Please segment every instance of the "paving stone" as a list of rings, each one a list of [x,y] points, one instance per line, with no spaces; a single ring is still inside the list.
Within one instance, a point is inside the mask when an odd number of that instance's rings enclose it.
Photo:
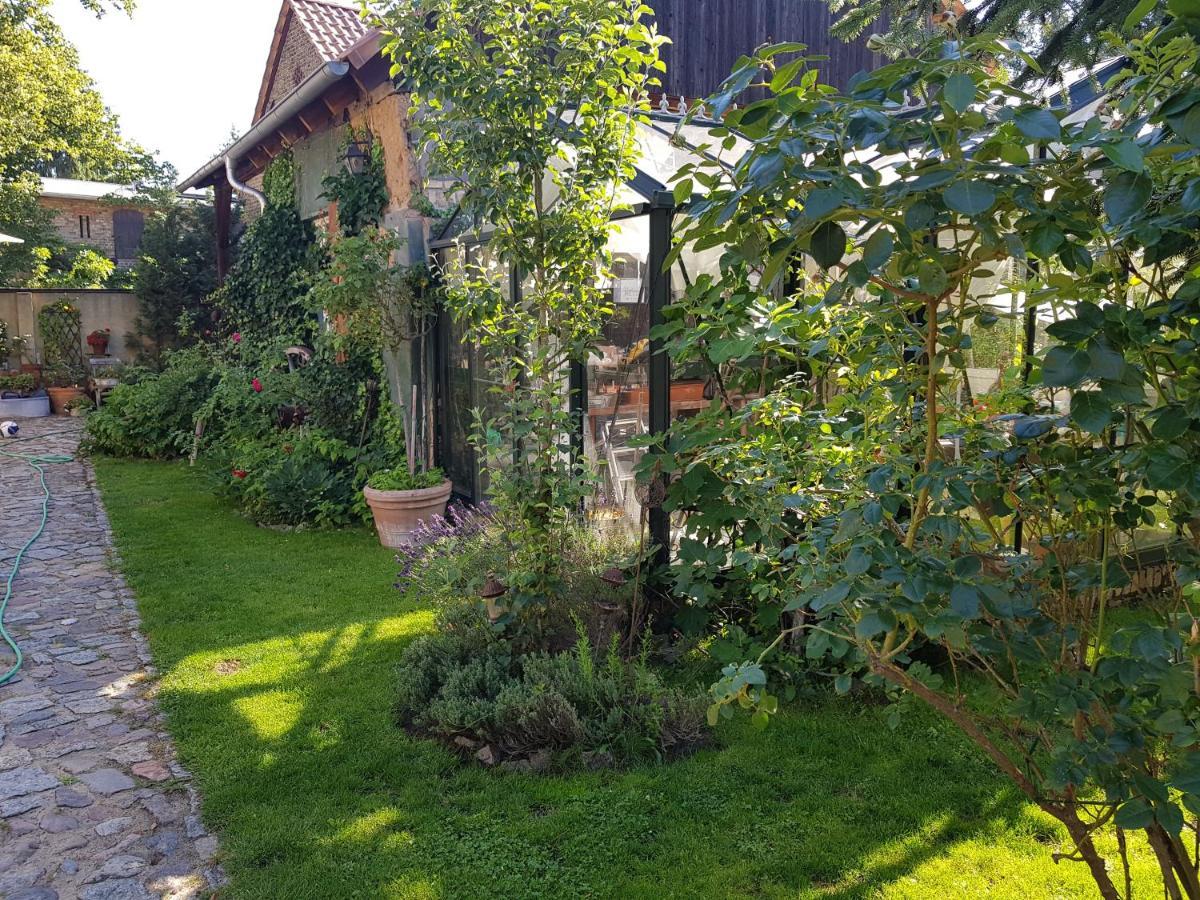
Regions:
[[[117,769],[105,768],[82,774],[79,779],[95,792],[106,796],[135,787],[136,783],[127,775]]]
[[[26,665],[0,695],[0,898],[42,900],[59,897],[87,900],[192,899],[215,895],[226,878],[211,860],[218,846],[199,821],[189,773],[179,765],[156,702],[156,674],[140,631],[136,601],[119,576],[108,522],[85,458],[48,469],[53,498],[46,529],[29,553],[9,613],[12,632],[26,653]],[[5,518],[0,533],[0,572],[10,563],[18,544],[38,527],[41,491],[35,474],[20,461],[0,456],[0,488]],[[80,421],[55,419],[22,422],[29,453],[76,454]],[[62,784],[59,776],[77,776],[80,784]]]
[[[152,895],[142,883],[134,879],[125,878],[109,880],[85,887],[80,894],[81,900],[151,900]]]
[[[111,818],[95,826],[95,831],[98,835],[105,836],[111,836],[125,830],[134,823],[133,817],[124,816]]]
[[[32,756],[30,752],[23,748],[14,747],[0,751],[0,771],[6,771],[17,767],[26,765],[31,762]]]
[[[131,770],[134,775],[147,780],[155,782],[161,782],[171,779],[171,774],[165,766],[155,761],[151,760],[137,763],[131,766]]]
[[[83,793],[67,787],[60,787],[55,792],[55,800],[58,806],[65,808],[79,809],[91,806],[94,802],[92,798]]]
[[[39,767],[29,766],[23,766],[18,768],[4,772],[0,772],[0,801],[21,797],[58,786],[59,781]]]
[[[79,827],[79,820],[72,816],[58,813],[49,813],[41,817],[39,824],[41,829],[46,832],[52,834],[59,834],[73,830]]]
[[[146,861],[130,854],[119,854],[110,857],[101,867],[98,874],[102,877],[115,878],[129,877],[137,874],[147,867]]]

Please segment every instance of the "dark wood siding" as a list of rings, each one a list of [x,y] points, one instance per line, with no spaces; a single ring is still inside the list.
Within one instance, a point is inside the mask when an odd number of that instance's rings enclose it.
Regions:
[[[668,66],[663,86],[667,94],[692,99],[711,95],[730,72],[736,60],[764,43],[799,41],[808,45],[810,55],[825,55],[831,58],[820,63],[821,81],[842,87],[854,73],[880,65],[881,58],[865,49],[865,37],[847,44],[829,35],[832,18],[824,0],[648,0],[655,10],[660,32],[674,41],[663,52]]]

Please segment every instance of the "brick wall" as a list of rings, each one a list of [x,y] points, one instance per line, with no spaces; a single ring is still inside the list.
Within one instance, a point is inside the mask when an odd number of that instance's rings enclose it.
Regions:
[[[323,61],[302,27],[293,17],[289,17],[286,34],[279,55],[274,80],[267,98],[265,113],[290,93],[305,79],[314,73]]]
[[[42,197],[41,205],[54,213],[52,226],[62,239],[69,244],[94,248],[110,259],[114,258],[115,248],[114,225],[114,213],[119,209],[136,209],[136,207],[121,207],[105,201],[65,199]],[[117,260],[118,265],[131,266],[136,260],[130,258]],[[81,235],[81,217],[84,218]]]

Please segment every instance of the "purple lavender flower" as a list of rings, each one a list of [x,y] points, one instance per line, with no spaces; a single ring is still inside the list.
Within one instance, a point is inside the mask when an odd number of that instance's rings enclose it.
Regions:
[[[456,500],[449,505],[445,516],[437,516],[419,523],[412,533],[408,544],[397,553],[396,560],[401,566],[395,587],[402,590],[406,588],[405,581],[411,580],[416,570],[434,560],[448,556],[464,541],[480,534],[497,521],[493,506],[485,503],[470,508]]]

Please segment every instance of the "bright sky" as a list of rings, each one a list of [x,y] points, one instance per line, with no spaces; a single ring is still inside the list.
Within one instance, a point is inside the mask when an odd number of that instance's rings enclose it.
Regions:
[[[119,116],[123,133],[177,167],[182,178],[210,159],[235,127],[240,133],[249,127],[281,0],[139,0],[132,19],[112,13],[99,20],[85,12],[77,0],[53,0],[53,14],[66,36],[79,50],[82,66],[96,82],[106,103]]]

